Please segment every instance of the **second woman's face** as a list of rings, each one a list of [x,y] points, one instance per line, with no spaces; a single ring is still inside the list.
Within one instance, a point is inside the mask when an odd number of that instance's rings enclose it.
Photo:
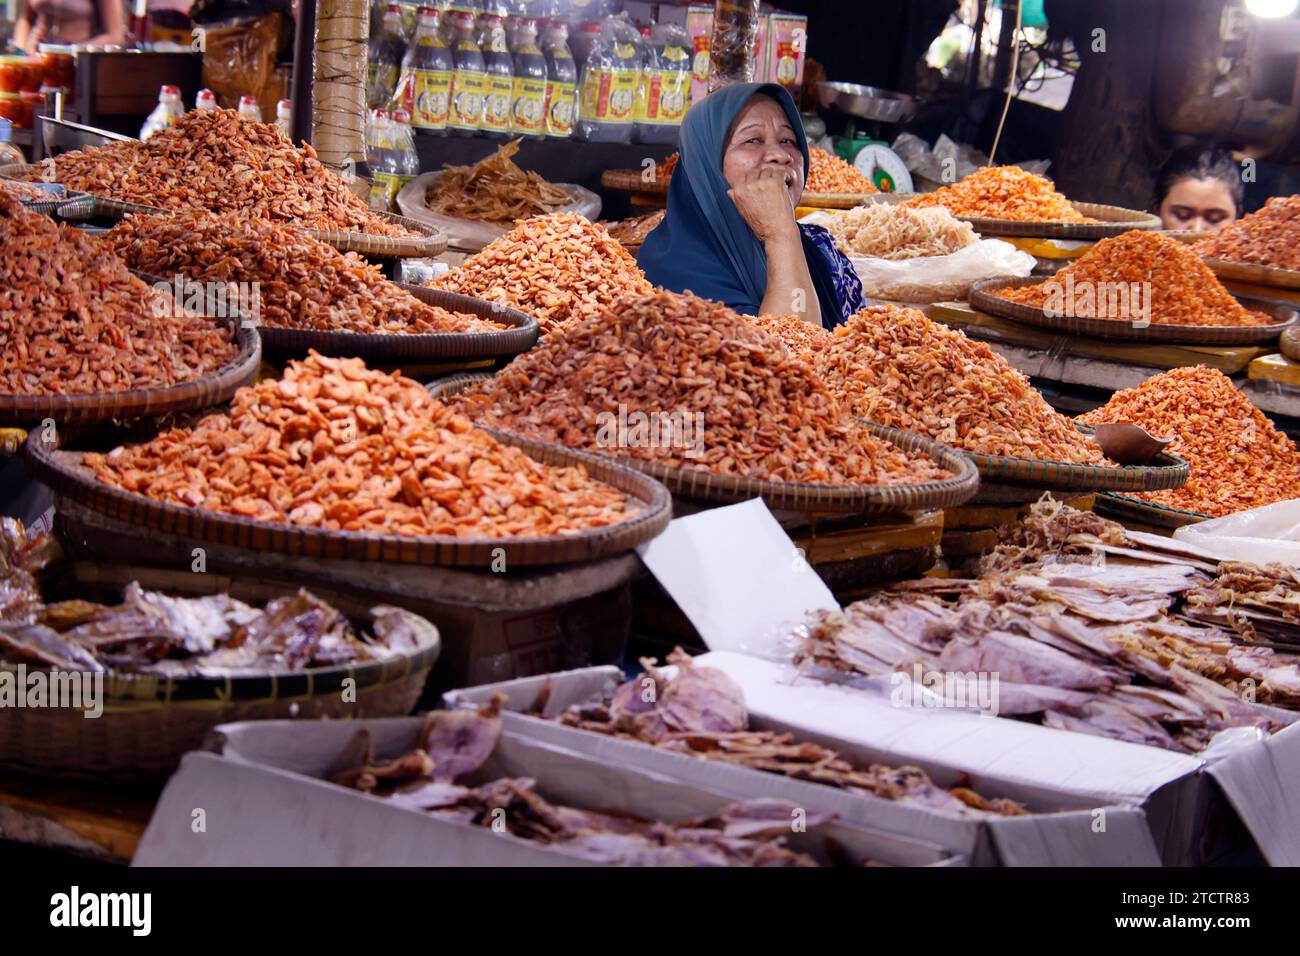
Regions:
[[[1228,186],[1217,179],[1189,179],[1178,180],[1169,190],[1158,211],[1166,230],[1216,231],[1236,219],[1236,207]]]
[[[746,174],[764,166],[775,166],[785,170],[786,185],[791,197],[792,205],[796,205],[803,191],[804,177],[803,155],[794,131],[784,110],[775,100],[763,95],[756,95],[750,99],[732,124],[723,158],[723,174],[729,185],[734,189]]]

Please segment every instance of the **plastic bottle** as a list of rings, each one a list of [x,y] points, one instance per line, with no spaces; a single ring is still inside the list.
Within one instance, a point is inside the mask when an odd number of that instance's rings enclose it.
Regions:
[[[542,43],[547,64],[546,121],[546,135],[551,138],[566,139],[572,136],[576,113],[578,69],[568,45],[568,26],[562,21],[551,21],[543,35]]]
[[[453,33],[452,51],[454,67],[448,129],[453,135],[476,135],[482,126],[487,80],[484,58],[474,38],[474,13],[462,10],[453,10],[450,14]]]
[[[390,205],[393,211],[398,211],[396,195],[408,183],[420,174],[420,165],[411,122],[411,115],[404,109],[394,110],[391,116],[394,166],[395,178]]]
[[[172,125],[179,119],[183,112],[179,89],[171,85],[165,85],[160,88],[158,103],[146,119],[141,130],[140,137],[142,141],[146,140],[156,132]]]
[[[20,149],[12,143],[12,122],[7,119],[0,118],[0,164],[21,164],[26,163],[26,158]]]
[[[373,183],[368,198],[368,204],[372,210],[383,212],[391,211],[399,174],[394,145],[393,125],[391,117],[387,110],[377,109],[372,111],[371,131],[367,144],[367,162],[370,168]]]
[[[372,37],[369,43],[367,65],[367,105],[372,108],[386,107],[395,91],[406,46],[403,34],[401,7],[396,3],[388,3],[385,8],[379,32]]]
[[[287,140],[292,137],[292,102],[288,99],[282,99],[277,102],[275,126]]]
[[[442,37],[438,10],[429,6],[422,6],[419,11],[419,23],[414,41],[408,46],[403,63],[397,98],[411,116],[413,127],[427,134],[445,136],[447,131],[454,63],[451,51]]]
[[[586,22],[569,25],[570,40],[569,45],[580,76],[594,46],[598,41],[601,33],[601,24],[597,22]]]
[[[198,91],[196,96],[195,109],[201,111],[214,110],[218,108],[218,103],[214,92],[209,89],[205,88]]]
[[[671,144],[677,141],[681,122],[689,105],[692,75],[692,62],[689,36],[682,26],[662,24],[652,30],[640,79],[634,115],[634,142],[651,144]]]
[[[599,142],[630,142],[633,128],[633,116],[642,59],[637,30],[625,19],[611,16],[601,25],[599,34],[581,74],[578,113],[574,134],[576,138]]]
[[[260,108],[257,98],[251,95],[242,95],[238,107],[238,111],[240,115],[259,123],[262,121]]]
[[[484,13],[478,17],[479,41],[487,75],[487,84],[482,129],[487,136],[496,139],[508,138],[511,127],[511,109],[513,93],[514,64],[508,48],[503,18],[493,13]]]
[[[547,60],[538,44],[538,23],[531,19],[522,19],[517,26],[517,47],[514,56],[514,80],[511,111],[511,129],[515,134],[535,138],[545,136],[547,131],[547,102],[548,68]]]

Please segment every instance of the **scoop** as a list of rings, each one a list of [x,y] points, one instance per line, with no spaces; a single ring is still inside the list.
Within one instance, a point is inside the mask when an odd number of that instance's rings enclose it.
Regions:
[[[1098,424],[1094,428],[1094,437],[1106,457],[1122,465],[1139,465],[1149,461],[1168,446],[1174,438],[1156,438],[1139,426],[1129,423]]]

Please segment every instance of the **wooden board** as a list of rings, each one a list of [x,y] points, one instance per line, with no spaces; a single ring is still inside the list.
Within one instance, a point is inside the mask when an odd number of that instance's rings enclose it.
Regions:
[[[1251,380],[1276,382],[1290,386],[1300,387],[1300,362],[1294,361],[1280,354],[1273,354],[1258,358],[1251,362],[1247,372],[1247,378]]]
[[[933,304],[926,311],[932,319],[962,330],[972,337],[1042,350],[1063,356],[1067,355],[1156,368],[1164,370],[1203,363],[1230,375],[1244,371],[1254,359],[1275,351],[1271,347],[1253,346],[1193,346],[1136,342],[1124,343],[1031,327],[976,310],[963,302]]]

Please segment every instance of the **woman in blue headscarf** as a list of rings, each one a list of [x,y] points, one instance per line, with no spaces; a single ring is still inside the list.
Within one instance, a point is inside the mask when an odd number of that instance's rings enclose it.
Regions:
[[[864,307],[861,285],[846,256],[839,252],[826,229],[797,223],[793,213],[804,187],[809,158],[806,138],[792,97],[777,84],[738,84],[718,89],[690,109],[682,123],[679,160],[670,182],[666,217],[645,240],[637,260],[651,282],[677,292],[687,291],[722,302],[741,313],[756,315],[797,315],[830,329]]]

